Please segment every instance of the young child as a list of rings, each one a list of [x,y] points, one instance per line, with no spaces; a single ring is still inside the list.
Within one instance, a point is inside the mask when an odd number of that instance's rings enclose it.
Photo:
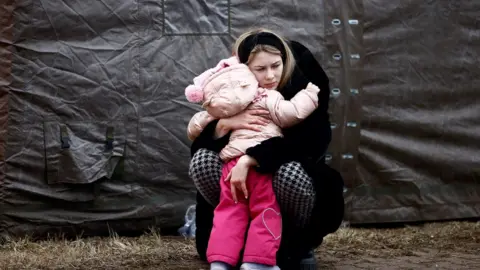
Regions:
[[[203,102],[203,107],[207,110],[196,113],[189,122],[188,129],[188,138],[193,141],[213,119],[227,118],[237,114],[247,109],[267,109],[270,113],[271,122],[264,126],[259,126],[260,132],[244,129],[235,130],[231,133],[229,143],[220,151],[220,157],[224,162],[220,182],[221,190],[220,201],[214,211],[214,221],[207,252],[207,257],[212,269],[228,269],[238,263],[242,247],[244,251],[241,269],[279,269],[276,265],[276,254],[280,245],[281,231],[281,222],[280,210],[272,186],[272,175],[261,174],[253,170],[249,170],[246,183],[249,197],[239,199],[237,204],[233,199],[229,184],[225,180],[234,166],[247,149],[271,137],[282,136],[281,129],[297,124],[308,116],[317,108],[319,88],[311,83],[289,101],[284,100],[283,96],[276,90],[269,90],[259,87],[258,82],[248,66],[240,63],[236,57],[221,60],[215,68],[207,70],[194,79],[194,85],[189,85],[185,91],[188,101],[198,103]],[[250,226],[247,233],[249,222]]]

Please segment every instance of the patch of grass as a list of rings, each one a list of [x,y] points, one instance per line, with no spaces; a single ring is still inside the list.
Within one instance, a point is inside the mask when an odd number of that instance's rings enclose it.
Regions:
[[[8,239],[4,244],[0,245],[0,269],[151,269],[208,269],[207,265],[199,261],[196,253],[194,241],[178,237],[169,237],[161,236],[158,232],[152,231],[150,233],[137,237],[120,237],[112,233],[111,237],[79,238],[75,240],[67,240],[59,237],[44,241],[32,241],[28,238],[18,239]],[[325,238],[324,243],[317,250],[317,254],[327,253],[338,258],[352,258],[362,256],[389,258],[397,256],[413,256],[415,251],[419,251],[423,248],[433,248],[473,254],[480,254],[480,223],[464,222],[454,222],[441,224],[429,224],[422,226],[415,226],[398,229],[369,229],[343,228]]]
[[[341,256],[356,256],[360,254],[376,257],[391,258],[399,256],[412,256],[416,250],[429,249],[448,250],[476,254],[480,254],[480,222],[450,222],[448,223],[431,223],[420,226],[409,226],[404,228],[392,229],[373,229],[351,228],[340,229],[334,234],[329,235],[324,239],[324,243],[318,248],[318,252],[333,252]]]
[[[157,232],[153,232],[136,238],[120,237],[114,234],[110,237],[78,239],[71,241],[60,238],[34,242],[26,238],[22,239],[10,240],[0,247],[0,269],[142,269],[157,268],[169,264],[182,264],[182,261],[192,261],[196,256],[193,241],[175,237],[161,237]]]

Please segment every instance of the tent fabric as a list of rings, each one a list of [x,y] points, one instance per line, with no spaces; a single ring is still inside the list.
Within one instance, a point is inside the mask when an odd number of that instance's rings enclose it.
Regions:
[[[343,63],[345,90],[359,88],[360,94],[348,98],[343,94],[344,118],[341,140],[344,150],[340,153],[353,152],[356,159],[337,163],[344,173],[353,173],[348,182],[347,218],[352,223],[365,223],[419,221],[480,217],[480,104],[479,78],[480,72],[477,62],[480,52],[480,36],[478,31],[480,10],[480,3],[473,1],[409,1],[401,4],[387,1],[363,1],[363,5],[358,5],[358,1],[348,1],[348,13],[363,23],[363,30],[357,29],[355,25],[344,27],[344,54],[360,54],[361,63],[355,58],[350,57],[350,64]],[[352,120],[360,125],[352,129],[348,124]]]
[[[8,94],[9,92],[8,87],[11,80],[10,77],[12,65],[12,58],[11,47],[13,32],[13,0],[8,0],[2,5],[0,5],[0,205],[3,204],[5,193],[5,176],[6,166],[5,157],[6,153],[8,113]],[[0,233],[4,230],[6,224],[0,218]]]
[[[82,231],[86,234],[101,234],[113,230],[145,229],[151,226],[181,227],[185,210],[195,201],[195,189],[188,176],[189,146],[185,128],[191,116],[202,108],[186,101],[183,91],[193,77],[229,55],[235,38],[251,27],[268,27],[304,44],[311,50],[329,75],[332,89],[330,106],[333,140],[329,149],[328,162],[345,177],[346,220],[355,224],[435,220],[480,217],[480,98],[478,65],[480,38],[478,32],[480,3],[473,1],[408,1],[400,4],[385,0],[345,1],[243,1],[227,0],[99,1],[7,0],[0,8],[0,235],[43,234],[50,231]]]

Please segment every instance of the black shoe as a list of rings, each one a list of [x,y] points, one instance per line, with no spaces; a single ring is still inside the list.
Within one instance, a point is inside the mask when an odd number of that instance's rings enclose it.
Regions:
[[[302,270],[316,270],[317,268],[316,266],[317,264],[314,252],[315,251],[311,250],[306,254],[307,255],[300,260],[300,265],[299,269]]]

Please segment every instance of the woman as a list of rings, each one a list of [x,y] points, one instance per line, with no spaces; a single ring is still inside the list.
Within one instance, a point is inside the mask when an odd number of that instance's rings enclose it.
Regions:
[[[254,169],[262,173],[274,173],[273,187],[282,212],[283,220],[282,242],[277,256],[279,266],[283,269],[314,269],[315,262],[312,250],[321,244],[324,236],[337,230],[343,218],[343,182],[339,173],[325,165],[323,156],[332,138],[328,113],[329,89],[328,78],[309,50],[299,43],[293,41],[288,44],[276,33],[263,29],[258,29],[246,33],[240,36],[234,46],[233,53],[239,56],[240,61],[247,64],[255,75],[261,87],[276,89],[288,100],[311,82],[320,88],[318,109],[303,121],[294,127],[283,130],[284,136],[269,139],[247,150],[248,161],[236,165],[232,170],[230,181],[233,187],[239,189],[244,182],[249,169]],[[256,125],[264,124],[263,111],[247,111],[230,118],[212,121],[192,144],[191,151],[190,175],[197,187],[197,223],[196,242],[199,255],[204,259],[212,224],[214,206],[218,203],[220,191],[219,181],[221,174],[222,163],[218,153],[228,142],[230,131],[241,128],[256,129]],[[278,55],[278,51],[267,45],[271,40],[259,38],[262,33],[271,33],[275,39],[283,44],[285,53],[282,57],[282,65],[270,61],[268,55]]]

